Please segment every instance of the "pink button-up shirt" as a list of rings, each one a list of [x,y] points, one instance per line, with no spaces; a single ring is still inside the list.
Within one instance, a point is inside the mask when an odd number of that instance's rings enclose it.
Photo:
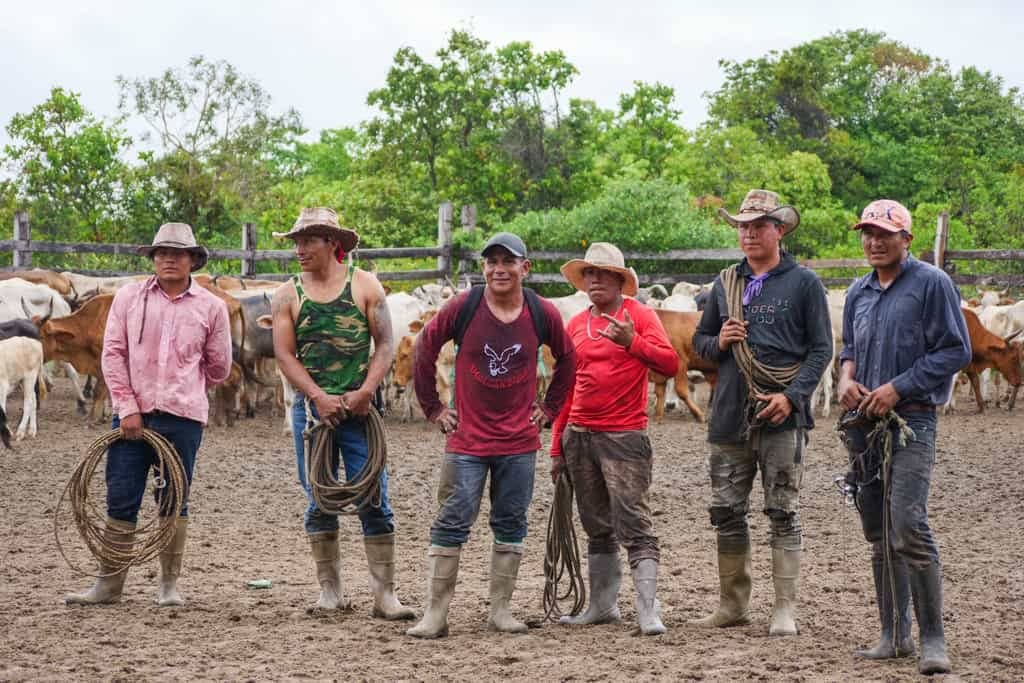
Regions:
[[[123,286],[116,294],[107,320],[102,357],[102,371],[110,392],[114,411],[123,419],[130,415],[158,410],[206,424],[209,410],[207,388],[224,381],[229,376],[232,360],[232,349],[227,308],[223,302],[193,281],[187,291],[171,299],[159,285],[154,276],[147,280]]]

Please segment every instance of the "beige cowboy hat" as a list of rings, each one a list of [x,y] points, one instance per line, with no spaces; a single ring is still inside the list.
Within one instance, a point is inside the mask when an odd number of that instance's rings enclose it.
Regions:
[[[718,210],[719,215],[732,226],[738,228],[740,224],[752,222],[765,217],[779,221],[783,227],[783,235],[787,234],[796,229],[800,222],[800,215],[795,207],[788,205],[781,205],[778,195],[774,192],[762,189],[752,189],[746,195],[737,214],[729,214],[723,207]]]
[[[293,239],[300,234],[317,235],[338,241],[345,252],[351,252],[357,245],[359,241],[359,236],[354,230],[340,226],[336,212],[332,209],[324,207],[302,208],[298,218],[292,228],[287,232],[272,232],[274,238],[288,238]]]
[[[625,266],[623,254],[615,245],[605,242],[594,242],[589,246],[583,259],[573,259],[561,266],[560,271],[567,280],[579,291],[585,291],[583,272],[586,268],[596,268],[617,273],[623,277],[622,294],[629,296],[636,296],[639,286],[637,275],[633,268]]]
[[[205,266],[209,258],[209,251],[204,247],[198,245],[195,239],[193,231],[190,225],[183,223],[164,223],[158,230],[151,245],[139,247],[138,254],[151,259],[156,248],[171,248],[184,250],[198,257],[191,268],[192,273]]]

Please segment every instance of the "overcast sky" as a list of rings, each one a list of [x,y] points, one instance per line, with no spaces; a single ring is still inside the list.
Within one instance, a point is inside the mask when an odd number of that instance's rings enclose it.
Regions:
[[[505,2],[446,0],[336,2],[309,0],[262,2],[257,0],[65,1],[28,0],[0,3],[0,122],[5,127],[15,113],[25,112],[45,100],[51,87],[59,85],[80,93],[87,108],[104,117],[117,113],[116,76],[155,77],[167,67],[182,67],[193,54],[228,61],[267,88],[277,109],[296,107],[310,130],[357,124],[373,114],[365,103],[367,91],[382,85],[395,51],[406,45],[431,58],[452,27],[465,28],[496,46],[515,40],[530,40],[538,50],[561,49],[581,72],[567,95],[595,100],[601,107],[615,107],[618,95],[631,89],[633,80],[660,81],[674,87],[685,125],[692,128],[705,117],[704,92],[718,88],[722,80],[718,59],[742,60],[787,48],[839,30],[862,28],[885,32],[889,37],[950,62],[955,69],[970,64],[1002,76],[1007,86],[1024,86],[1024,61],[1019,54],[1024,28],[1024,1],[980,0],[951,9],[936,9],[944,3],[865,0],[838,3],[729,0],[690,2],[511,0]],[[9,142],[5,132],[0,132],[0,143]],[[142,132],[135,123],[129,132]]]

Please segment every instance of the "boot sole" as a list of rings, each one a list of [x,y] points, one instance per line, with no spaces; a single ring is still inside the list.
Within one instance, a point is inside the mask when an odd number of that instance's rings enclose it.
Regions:
[[[372,609],[372,617],[390,621],[399,621],[415,619],[415,613],[411,610],[404,611],[392,614],[388,614],[376,608]]]

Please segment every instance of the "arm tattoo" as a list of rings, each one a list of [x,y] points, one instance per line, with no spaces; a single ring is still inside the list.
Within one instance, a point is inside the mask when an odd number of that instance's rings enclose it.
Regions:
[[[389,309],[385,298],[381,296],[373,307],[373,321],[375,342],[378,346],[383,345],[393,346],[394,345],[392,324]]]

